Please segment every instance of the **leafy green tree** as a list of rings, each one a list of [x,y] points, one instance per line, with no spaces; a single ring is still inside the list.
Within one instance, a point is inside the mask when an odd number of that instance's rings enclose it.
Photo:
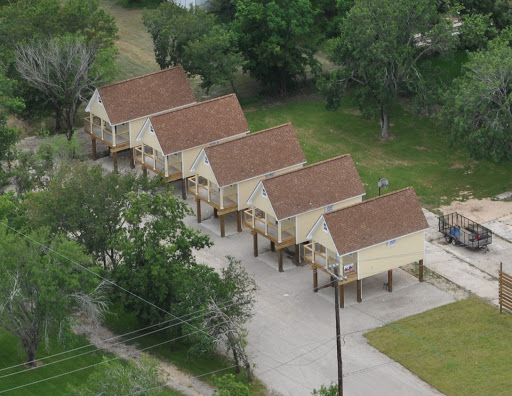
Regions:
[[[494,38],[495,38],[498,33],[494,26],[491,18],[491,14],[486,15],[478,14],[467,14],[462,19],[462,24],[459,28],[461,46],[466,49],[473,50],[484,48],[486,47],[488,42]]]
[[[251,357],[246,350],[247,343],[246,339],[247,333],[246,325],[253,315],[253,309],[257,287],[255,282],[248,274],[242,266],[240,261],[228,255],[228,266],[222,269],[220,275],[211,268],[204,265],[197,265],[190,269],[182,267],[176,275],[177,283],[175,294],[177,307],[181,315],[204,309],[206,315],[183,326],[184,333],[190,335],[194,345],[189,352],[193,355],[200,355],[214,350],[219,345],[224,346],[233,357],[239,374],[241,364],[245,368],[248,380],[252,381]]]
[[[235,19],[235,29],[239,36],[239,47],[244,57],[245,61],[243,65],[244,71],[249,71],[252,76],[265,85],[278,90],[282,94],[286,94],[289,87],[306,78],[306,72],[308,68],[315,73],[319,71],[319,64],[314,57],[315,51],[315,43],[312,37],[314,18],[314,12],[309,0],[238,0],[237,5],[237,11]]]
[[[113,53],[109,50],[99,50],[82,39],[77,37],[67,36],[66,37],[43,40],[35,44],[26,44],[18,47],[15,59],[17,71],[23,80],[30,86],[38,90],[53,109],[56,125],[55,129],[60,133],[62,123],[69,140],[74,132],[74,126],[79,107],[84,100],[93,94],[95,87],[111,80],[115,69],[113,61]]]
[[[233,80],[235,75],[242,63],[242,57],[237,48],[237,38],[235,33],[222,26],[214,26],[212,30],[198,39],[189,43],[185,48],[185,59],[184,66],[189,74],[199,75],[201,78],[201,88],[205,89],[207,94],[213,85],[221,85],[227,82],[231,84],[234,93],[236,91]]]
[[[462,144],[474,158],[486,158],[497,162],[501,160],[512,158],[512,49],[507,41],[497,39],[490,43],[488,49],[470,53],[468,62],[463,66],[464,74],[453,82],[453,86],[446,92],[444,108],[441,115],[449,129],[452,141],[457,144]]]
[[[162,394],[158,389],[151,390],[163,385],[159,378],[158,367],[158,361],[145,356],[136,362],[132,361],[125,362],[117,360],[112,361],[109,357],[103,357],[103,361],[88,378],[84,385],[77,387],[69,386],[67,394],[70,396],[96,396],[98,395],[107,396],[128,395],[141,393],[150,396],[154,396]]]
[[[9,113],[19,113],[24,107],[23,101],[18,98],[14,97],[15,81],[6,77],[3,72],[3,70],[0,66],[0,188],[4,186],[7,182],[8,176],[7,172],[11,167],[11,163],[15,157],[15,144],[20,140],[20,131],[18,128],[7,126],[7,118]]]
[[[227,374],[220,377],[213,376],[213,381],[215,385],[216,389],[214,396],[250,396],[250,392],[248,387],[244,384],[239,382],[233,374]]]
[[[116,283],[151,302],[153,306],[130,295],[123,294],[123,302],[126,308],[135,314],[143,322],[158,322],[165,318],[166,313],[156,308],[156,306],[168,311],[174,301],[174,290],[178,281],[175,276],[177,270],[196,265],[193,250],[211,246],[208,236],[202,235],[197,231],[185,225],[183,219],[190,211],[186,203],[179,201],[170,191],[151,194],[143,192],[127,193],[127,205],[120,213],[125,222],[122,228],[118,230],[114,243],[119,252],[118,265],[112,270],[112,276]]]
[[[113,240],[117,232],[123,227],[124,221],[121,215],[123,210],[128,204],[128,192],[152,191],[160,184],[156,181],[151,181],[143,177],[137,177],[131,174],[122,175],[105,171],[101,166],[90,167],[87,163],[65,161],[59,165],[47,186],[40,186],[41,191],[29,195],[25,200],[25,205],[30,226],[37,227],[48,225],[53,233],[61,232],[68,235],[85,246],[89,253],[97,260],[102,262],[105,270],[117,266],[118,252]],[[40,172],[29,172],[25,170],[20,174],[35,173],[39,180],[49,178]],[[49,147],[56,147],[55,143],[50,143]]]
[[[381,124],[381,138],[385,139],[390,136],[389,129],[390,116],[398,96],[412,90],[418,90],[422,83],[422,76],[417,65],[419,60],[431,54],[451,49],[455,38],[451,33],[451,23],[437,12],[435,0],[420,1],[412,0],[384,0],[376,2],[357,0],[343,21],[341,35],[332,41],[331,52],[331,60],[340,67],[327,77],[319,80],[318,87],[326,98],[327,108],[335,109],[340,106],[342,97],[348,87],[354,87],[354,97],[362,112],[363,116],[368,118],[379,116]]]
[[[192,7],[188,10],[171,2],[164,2],[157,9],[146,12],[143,16],[143,22],[152,38],[156,62],[157,62],[162,70],[170,66],[175,66],[185,64],[184,59],[185,47],[191,42],[199,39],[210,32],[216,22],[214,16],[197,7]]]
[[[207,12],[212,13],[217,16],[220,21],[224,23],[229,23],[233,21],[235,17],[236,11],[236,4],[238,0],[207,0],[205,4]]]
[[[0,225],[0,274],[0,325],[10,333],[17,337],[27,354],[27,365],[32,366],[36,365],[36,350],[43,339],[48,346],[50,334],[58,334],[60,339],[69,331],[71,310],[87,306],[86,310],[100,316],[107,306],[101,298],[92,297],[98,284],[97,279],[90,273],[79,269],[64,257],[89,267],[91,263],[90,257],[85,254],[81,246],[61,235],[51,236],[47,229],[39,229],[29,234],[29,238],[26,239],[13,232],[9,232],[4,225]],[[46,249],[28,239],[34,239],[51,249]]]

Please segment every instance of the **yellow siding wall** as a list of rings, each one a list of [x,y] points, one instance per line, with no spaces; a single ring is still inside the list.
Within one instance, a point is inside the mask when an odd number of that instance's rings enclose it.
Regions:
[[[104,106],[98,102],[97,97],[91,104],[90,109],[90,113],[94,114],[94,115],[99,117],[104,120],[110,122]]]
[[[136,147],[141,145],[141,143],[137,141],[136,140],[136,139],[140,132],[143,126],[147,119],[147,117],[143,117],[143,118],[135,120],[129,122],[130,128],[130,146],[131,148]],[[160,145],[157,146],[160,147]]]
[[[190,169],[200,152],[204,147],[204,146],[196,148],[195,148],[183,151],[182,153],[183,157],[183,178],[187,178],[194,175],[194,173],[190,172]],[[211,181],[216,179],[210,179]]]
[[[199,162],[196,168],[196,173],[200,176],[217,184],[217,181],[214,174],[212,169],[211,166],[205,164],[204,161],[204,156]]]
[[[360,251],[359,252],[359,280],[395,268],[423,259],[424,253],[424,231],[401,238],[396,239],[396,244],[390,248],[385,243]]]
[[[269,199],[262,196],[262,190],[260,190],[258,194],[254,197],[252,205],[256,208],[261,210],[274,218],[275,214]],[[241,192],[243,186],[253,180],[247,182],[241,183],[240,188]],[[247,202],[248,198],[244,201],[240,200],[240,206],[244,207],[242,202]],[[253,192],[256,187],[255,185],[250,194]],[[240,191],[240,196],[245,195],[245,190],[243,195]],[[250,189],[248,186],[246,190]]]
[[[352,198],[345,201],[334,204],[333,210],[337,210],[346,207],[362,202],[362,197],[354,197],[356,198]]]
[[[162,152],[162,150],[158,140],[156,136],[150,132],[148,128],[145,132],[142,138],[142,142],[145,145],[150,147],[157,151]],[[141,142],[137,142],[137,145],[141,145]]]
[[[337,251],[333,241],[330,235],[330,233],[324,231],[323,228],[323,224],[320,224],[318,228],[316,230],[313,235],[313,241],[317,243],[319,243],[328,249],[335,252]]]

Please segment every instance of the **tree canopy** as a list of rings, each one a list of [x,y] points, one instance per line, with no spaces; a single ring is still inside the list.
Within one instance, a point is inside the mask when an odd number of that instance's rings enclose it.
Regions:
[[[310,0],[238,0],[237,5],[237,11],[234,22],[236,30],[239,36],[239,47],[245,59],[243,66],[244,70],[250,72],[251,76],[265,85],[277,90],[282,94],[286,94],[288,88],[301,80],[305,79],[308,68],[315,73],[319,70],[319,63],[314,57],[316,50],[313,35],[314,13]]]
[[[469,54],[469,60],[463,67],[464,72],[462,76],[455,80],[450,90],[446,93],[444,107],[441,117],[448,126],[452,140],[456,144],[462,144],[474,158],[486,158],[496,161],[512,158],[512,49],[506,40],[497,39],[490,43],[489,48]]]
[[[416,91],[421,87],[422,77],[417,62],[427,55],[451,49],[456,38],[451,33],[451,23],[438,13],[436,0],[419,1],[413,0],[384,0],[376,2],[357,0],[341,23],[341,35],[332,41],[330,55],[331,60],[338,65],[338,69],[319,81],[318,86],[326,98],[328,108],[335,109],[339,107],[345,90],[348,86],[354,87],[356,100],[364,117],[379,117],[381,122],[381,138],[389,138],[389,121],[393,106],[398,96],[412,90]]]

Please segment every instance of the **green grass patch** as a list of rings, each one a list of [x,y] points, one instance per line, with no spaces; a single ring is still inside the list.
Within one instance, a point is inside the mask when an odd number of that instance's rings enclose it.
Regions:
[[[233,362],[222,355],[212,354],[195,358],[189,356],[187,352],[190,346],[186,338],[166,344],[152,349],[151,346],[164,342],[178,335],[171,335],[167,329],[132,341],[140,348],[150,348],[145,352],[161,360],[167,361],[175,365],[185,372],[187,372],[194,376],[200,376],[200,380],[208,383],[213,386],[212,374],[205,375],[203,374],[219,370],[223,370],[214,374],[218,377],[230,373],[235,375],[238,381],[249,386],[250,394],[256,396],[262,396],[267,394],[265,386],[256,378],[251,384],[248,383],[244,370],[239,374],[236,374],[234,368],[226,369],[233,366]],[[139,323],[135,315],[122,311],[121,305],[117,305],[111,308],[113,313],[107,316],[105,325],[118,334],[124,334],[145,327]],[[157,328],[153,328],[146,331],[147,332],[153,331]],[[131,337],[144,333],[138,333],[130,336]]]
[[[50,347],[47,351],[41,344],[36,355],[37,362],[44,364],[34,369],[28,369],[22,364],[27,360],[24,350],[20,348],[18,339],[0,327],[0,393],[7,390],[31,383],[36,383],[5,393],[14,396],[25,396],[29,395],[42,396],[52,396],[66,394],[68,385],[79,386],[86,382],[89,375],[100,366],[86,367],[96,365],[102,361],[102,357],[115,358],[115,356],[102,351],[91,345],[85,337],[74,335],[65,344],[61,345],[53,338],[50,343]],[[165,388],[158,394],[164,396],[181,396],[181,393]],[[68,350],[81,348],[69,353],[62,353]],[[61,353],[61,355],[46,358]],[[10,369],[5,368],[16,366]]]
[[[77,351],[47,359],[42,358],[71,349],[89,344],[85,338],[78,336],[74,336],[72,341],[68,342],[64,345],[59,345],[56,340],[52,340],[51,347],[48,351],[41,344],[36,355],[36,359],[43,359],[44,364],[36,369],[30,370],[22,366],[7,370],[1,369],[25,363],[26,355],[23,349],[20,349],[18,339],[0,327],[0,372],[0,376],[11,375],[0,379],[0,392],[22,385],[38,381],[101,362],[104,353],[98,352],[95,347],[85,348]],[[80,385],[85,381],[94,368],[90,368],[22,388],[9,392],[8,395],[23,395],[52,396],[60,394],[67,388],[67,384]],[[89,351],[96,351],[83,356],[73,358],[60,363],[48,364],[55,361],[77,355]],[[18,372],[20,374],[10,375]]]
[[[292,122],[309,163],[314,163],[335,156],[347,153],[351,153],[367,192],[367,198],[378,195],[377,181],[383,176],[389,179],[389,192],[409,186],[414,187],[423,205],[430,208],[435,208],[459,198],[471,196],[475,198],[491,197],[512,188],[512,160],[497,164],[486,160],[476,161],[470,158],[466,152],[450,145],[447,133],[429,118],[410,113],[397,104],[390,118],[392,139],[385,141],[379,140],[380,128],[378,120],[364,120],[349,98],[344,99],[340,110],[333,112],[326,110],[322,99],[314,95],[296,97],[282,103],[242,102],[252,132],[287,122]],[[461,195],[461,191],[470,193]]]
[[[393,323],[365,334],[370,344],[389,356],[447,395],[489,395],[508,394],[510,390],[510,374],[512,370],[512,344],[510,340],[510,331],[512,327],[512,314],[499,314],[499,309],[478,298],[471,298],[440,307]]]

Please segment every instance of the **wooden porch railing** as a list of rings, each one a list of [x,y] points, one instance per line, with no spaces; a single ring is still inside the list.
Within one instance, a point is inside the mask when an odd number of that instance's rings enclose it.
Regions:
[[[503,273],[503,268],[502,263],[500,263],[499,278],[499,297],[500,313],[502,313],[503,307],[512,312],[512,276],[504,272]]]

